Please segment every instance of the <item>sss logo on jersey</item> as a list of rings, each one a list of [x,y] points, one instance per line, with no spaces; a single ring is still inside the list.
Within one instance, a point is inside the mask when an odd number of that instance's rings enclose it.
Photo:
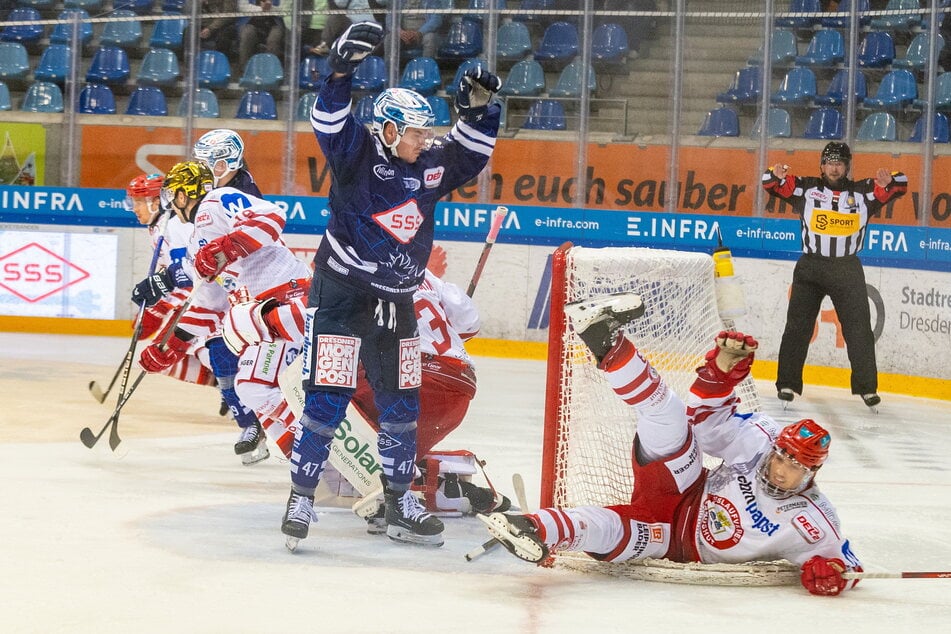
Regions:
[[[381,227],[401,244],[406,244],[412,241],[425,219],[419,210],[415,198],[410,200],[396,207],[374,215],[374,219]]]

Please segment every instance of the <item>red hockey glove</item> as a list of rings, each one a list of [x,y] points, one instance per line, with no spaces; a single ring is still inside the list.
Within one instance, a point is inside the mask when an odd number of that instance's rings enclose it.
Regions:
[[[736,331],[721,331],[716,338],[716,347],[705,354],[706,364],[697,370],[699,376],[710,381],[721,383],[737,384],[748,375],[754,358],[754,352],[758,346],[758,342],[751,336]]]
[[[138,339],[140,340],[147,339],[154,335],[161,327],[164,321],[164,316],[152,310],[144,310],[141,321],[141,327]]]
[[[141,366],[148,372],[157,373],[169,368],[184,357],[188,350],[189,344],[173,334],[163,346],[157,343],[151,344],[142,351],[139,361]]]
[[[841,576],[847,568],[842,560],[837,558],[830,559],[819,556],[814,556],[803,564],[801,571],[801,584],[813,595],[835,596],[844,590],[848,582]]]
[[[226,266],[240,258],[246,256],[262,246],[245,234],[237,231],[212,240],[197,251],[195,258],[195,268],[198,275],[210,281]]]

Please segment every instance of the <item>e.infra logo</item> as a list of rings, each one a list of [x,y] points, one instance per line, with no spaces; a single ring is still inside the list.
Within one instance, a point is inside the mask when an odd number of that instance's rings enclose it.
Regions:
[[[27,302],[34,303],[57,293],[67,287],[90,277],[89,273],[38,243],[31,243],[0,257],[0,287]]]

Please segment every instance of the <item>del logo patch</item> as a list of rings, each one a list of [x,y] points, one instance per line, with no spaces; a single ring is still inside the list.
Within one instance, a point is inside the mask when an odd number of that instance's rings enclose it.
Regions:
[[[804,511],[797,515],[791,520],[792,524],[808,543],[817,543],[823,538],[824,534],[818,523],[814,520],[808,512]]]
[[[736,545],[740,540],[744,532],[737,509],[730,500],[714,494],[709,494],[704,503],[703,511],[706,516],[701,524],[701,533],[704,541],[712,547],[719,550],[726,550]]]
[[[445,169],[441,166],[425,170],[423,176],[424,186],[428,189],[437,187],[441,182]]]
[[[412,240],[422,225],[424,218],[419,210],[415,199],[411,199],[398,206],[373,216],[375,222],[401,244],[407,244]]]

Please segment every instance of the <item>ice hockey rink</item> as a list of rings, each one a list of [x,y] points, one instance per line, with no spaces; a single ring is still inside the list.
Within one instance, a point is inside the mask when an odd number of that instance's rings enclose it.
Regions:
[[[286,551],[279,527],[289,487],[288,464],[275,458],[244,468],[232,450],[237,428],[218,414],[217,392],[161,377],[147,377],[121,414],[119,452],[111,453],[105,438],[91,451],[79,442],[80,428],[100,429],[113,411],[114,397],[99,405],[87,391],[91,379],[107,385],[128,344],[126,339],[0,333],[0,443],[1,632],[89,633],[438,632],[520,633],[756,631],[881,632],[947,632],[951,618],[951,579],[864,580],[856,590],[836,598],[811,597],[800,586],[738,587],[683,585],[635,580],[560,568],[544,569],[523,563],[499,549],[468,563],[463,555],[488,537],[476,518],[446,518],[445,546],[435,549],[406,545],[366,534],[363,522],[347,509],[325,508],[296,553]],[[784,413],[767,381],[758,383],[765,410],[784,422],[812,416],[833,433],[831,456],[817,480],[838,509],[844,531],[868,571],[951,570],[951,403],[883,393],[881,412],[875,416],[845,390],[812,387]],[[532,507],[538,499],[545,375],[543,362],[478,357],[479,390],[466,421],[441,447],[470,449],[483,459],[492,482],[511,496],[511,474],[523,473]]]

